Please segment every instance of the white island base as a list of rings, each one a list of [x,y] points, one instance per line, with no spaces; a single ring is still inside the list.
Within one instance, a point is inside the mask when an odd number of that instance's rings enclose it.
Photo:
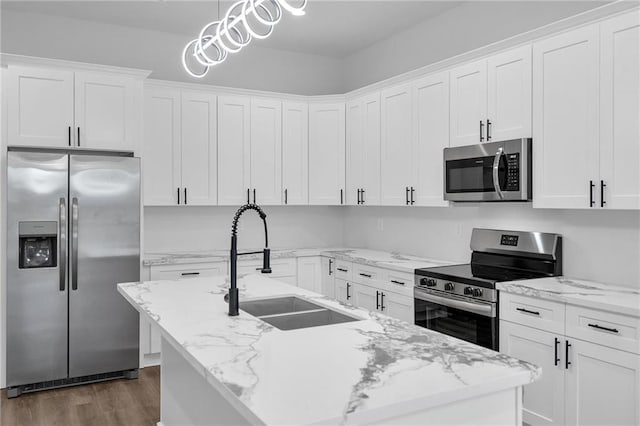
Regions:
[[[211,425],[252,425],[265,423],[246,411],[236,408],[209,382],[166,340],[162,339],[161,384],[161,421],[158,426]],[[422,410],[418,407],[407,406],[406,413],[388,416],[381,412],[375,414],[371,412],[368,421],[361,418],[359,424],[414,425],[459,425],[492,426],[503,425],[522,426],[522,386],[517,387]],[[349,420],[345,423],[341,418],[315,424],[351,424]]]

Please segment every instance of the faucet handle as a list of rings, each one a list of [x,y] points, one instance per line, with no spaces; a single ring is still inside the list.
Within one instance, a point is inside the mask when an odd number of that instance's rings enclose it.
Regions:
[[[270,249],[266,247],[263,251],[263,266],[261,270],[263,274],[271,273],[273,271],[272,270],[270,266]]]

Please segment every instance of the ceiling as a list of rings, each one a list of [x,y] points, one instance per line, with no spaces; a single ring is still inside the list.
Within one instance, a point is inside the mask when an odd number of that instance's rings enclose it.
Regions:
[[[341,58],[362,49],[418,23],[432,18],[463,3],[459,1],[381,0],[309,0],[305,17],[295,17],[286,13],[269,38],[260,42],[261,46],[279,49]],[[2,0],[1,5],[2,9],[72,18],[184,35],[186,42],[196,37],[203,26],[217,18],[218,1],[212,0],[191,1],[185,0],[139,1],[12,1]],[[224,14],[232,2],[222,0],[219,11]],[[295,4],[300,4],[295,0],[288,0]]]

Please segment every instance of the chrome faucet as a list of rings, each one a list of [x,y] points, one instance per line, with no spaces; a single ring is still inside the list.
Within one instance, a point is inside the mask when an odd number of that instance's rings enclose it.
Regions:
[[[228,295],[229,311],[228,316],[237,316],[239,313],[239,295],[237,285],[237,260],[238,256],[263,253],[263,266],[260,271],[263,273],[271,273],[270,262],[270,250],[268,247],[268,233],[267,228],[266,215],[258,205],[254,204],[246,204],[238,209],[234,217],[232,225],[231,245],[230,256],[230,267],[231,265],[230,278],[231,284]],[[255,210],[260,216],[264,223],[265,243],[265,248],[261,251],[237,253],[237,228],[240,217],[246,210]]]

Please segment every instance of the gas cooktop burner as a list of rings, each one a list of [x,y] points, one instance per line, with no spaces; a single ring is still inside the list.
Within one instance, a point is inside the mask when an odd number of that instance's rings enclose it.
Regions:
[[[526,279],[538,278],[546,275],[541,272],[517,270],[486,265],[461,264],[459,265],[453,265],[429,268],[416,269],[414,274],[422,276],[430,277],[489,288],[495,288],[495,282],[512,281]]]

